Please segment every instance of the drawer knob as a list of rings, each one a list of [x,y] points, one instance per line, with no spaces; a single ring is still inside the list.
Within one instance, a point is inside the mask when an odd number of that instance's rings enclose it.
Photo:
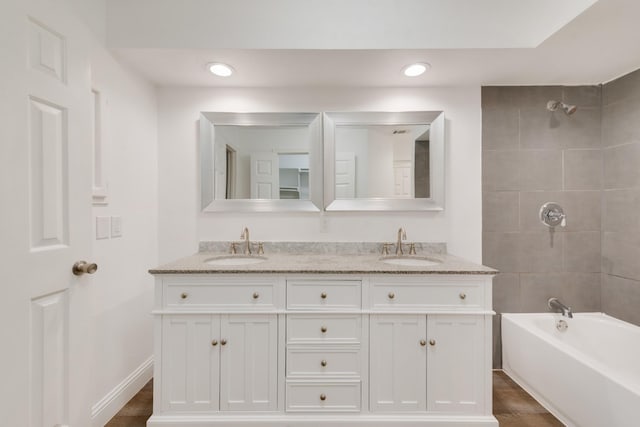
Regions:
[[[260,295],[259,294],[258,292],[254,292],[252,296],[253,296],[253,299],[258,299]]]
[[[430,339],[432,340],[429,340],[429,344],[432,346],[435,346],[436,345],[436,341],[434,339]]]
[[[390,299],[394,299],[395,297],[395,293],[393,292],[389,292],[388,297]]]
[[[321,326],[320,330],[321,330],[322,333],[326,333],[327,331],[327,327],[325,326]]]
[[[211,343],[212,345],[213,346],[217,346],[218,342],[218,341],[214,339],[214,341],[213,339]]]
[[[420,340],[420,345],[422,346],[426,346],[426,341],[424,340]]]
[[[222,346],[225,346],[227,344],[227,340],[226,339],[222,339],[220,342]]]
[[[327,297],[327,293],[326,292],[322,292],[321,294],[321,298],[324,299],[328,298]]]
[[[327,397],[325,394],[321,394],[320,396],[320,400],[323,401],[325,401]]]
[[[326,360],[322,360],[320,364],[321,364],[322,367],[326,367],[327,366],[327,362]]]
[[[460,293],[459,296],[461,300],[465,300],[466,298],[466,294],[464,293]]]
[[[180,295],[181,299],[186,299],[188,297],[188,293],[184,292]]]

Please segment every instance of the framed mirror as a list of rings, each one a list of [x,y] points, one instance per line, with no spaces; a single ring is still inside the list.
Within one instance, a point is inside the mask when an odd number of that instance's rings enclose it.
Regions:
[[[324,206],[327,211],[415,211],[424,210],[439,211],[444,209],[445,119],[443,111],[420,111],[416,112],[360,112],[324,113],[324,143],[325,157]]]
[[[323,160],[322,155],[322,118],[320,113],[236,113],[202,112],[200,118],[200,178],[201,208],[203,212],[224,211],[248,212],[319,211],[322,207]]]

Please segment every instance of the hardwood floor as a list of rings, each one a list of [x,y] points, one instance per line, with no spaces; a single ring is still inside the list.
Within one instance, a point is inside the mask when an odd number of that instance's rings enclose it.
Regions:
[[[493,413],[499,422],[500,427],[539,427],[558,426],[560,427],[564,425],[559,421],[518,385],[514,382],[502,371],[493,371]]]
[[[498,420],[501,427],[560,427],[564,425],[549,413],[528,394],[501,371],[493,371],[493,412]],[[153,396],[152,391],[152,380],[137,394],[133,397],[121,411],[108,423],[105,427],[145,427],[147,419],[151,416]]]

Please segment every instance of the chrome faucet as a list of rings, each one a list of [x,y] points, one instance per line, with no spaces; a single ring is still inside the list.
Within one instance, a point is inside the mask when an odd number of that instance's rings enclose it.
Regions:
[[[244,253],[245,255],[249,255],[252,253],[251,248],[251,246],[249,234],[249,229],[245,226],[240,236],[240,239],[243,239]]]
[[[402,242],[402,240],[406,240],[406,232],[401,226],[398,231],[396,247],[396,255],[403,255]]]
[[[572,309],[569,307],[565,305],[556,298],[550,298],[548,301],[548,307],[552,310],[562,313],[562,315],[569,318],[573,318]]]

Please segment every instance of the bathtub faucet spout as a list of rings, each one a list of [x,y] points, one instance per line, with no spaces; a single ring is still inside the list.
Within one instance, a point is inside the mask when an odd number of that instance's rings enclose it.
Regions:
[[[565,305],[556,298],[550,298],[548,301],[548,307],[552,310],[562,313],[562,315],[567,317],[569,318],[573,318],[572,309],[569,307]]]

